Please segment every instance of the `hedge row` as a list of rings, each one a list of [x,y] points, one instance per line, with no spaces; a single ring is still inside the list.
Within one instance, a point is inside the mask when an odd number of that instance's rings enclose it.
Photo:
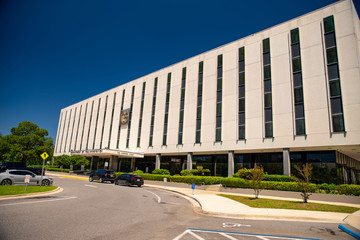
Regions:
[[[160,175],[144,174],[140,174],[145,180],[162,181],[166,178],[168,182],[176,182],[187,183],[189,184],[194,183],[198,185],[209,185],[220,184],[225,187],[244,188],[251,188],[248,181],[242,178],[236,177],[226,177],[228,178],[221,177],[199,176],[180,176]],[[298,182],[288,182],[266,181],[262,181],[262,188],[267,190],[290,191],[301,191],[297,183]],[[360,196],[360,185],[351,185],[345,184],[343,185],[335,185],[336,187],[331,193],[343,194],[348,195]],[[309,192],[313,193],[318,192],[324,191],[324,184],[309,184]]]
[[[45,169],[48,171],[52,171],[65,172],[69,172],[73,170],[69,169],[64,169],[52,167],[49,167]]]

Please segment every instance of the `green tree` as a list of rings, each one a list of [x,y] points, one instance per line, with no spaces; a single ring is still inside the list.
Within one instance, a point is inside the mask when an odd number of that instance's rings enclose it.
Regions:
[[[90,159],[89,161],[86,157],[79,155],[72,155],[71,157],[70,155],[69,162],[70,160],[70,165],[73,165],[74,167],[74,169],[80,169],[81,167],[81,165],[88,166],[90,165]]]
[[[250,180],[249,183],[250,187],[254,190],[255,194],[255,198],[257,199],[262,188],[261,182],[264,178],[264,171],[263,167],[257,166],[256,163],[253,169],[250,169],[250,174],[246,177]]]
[[[27,164],[42,164],[42,159],[39,155],[46,151],[51,159],[53,155],[53,139],[50,137],[48,137],[48,131],[44,129],[39,128],[39,126],[34,123],[27,121],[24,122],[20,122],[18,126],[11,129],[11,134],[4,136],[0,136],[0,159],[3,161],[18,161],[27,162]]]
[[[70,156],[68,155],[60,155],[55,158],[55,165],[60,166],[58,167],[63,166],[63,168],[69,168],[71,164]]]
[[[313,168],[311,164],[305,163],[307,164],[303,164],[303,168],[301,170],[301,167],[297,165],[294,165],[295,168],[298,172],[300,176],[298,177],[297,177],[293,175],[293,179],[297,181],[298,185],[301,190],[301,195],[305,204],[308,200],[311,194],[310,192],[309,194],[309,187]]]

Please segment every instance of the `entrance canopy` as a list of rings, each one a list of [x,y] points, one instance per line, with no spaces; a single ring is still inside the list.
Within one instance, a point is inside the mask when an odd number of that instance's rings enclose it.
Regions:
[[[101,158],[110,158],[110,156],[116,156],[120,158],[144,158],[144,153],[138,152],[131,152],[122,150],[102,149],[94,149],[90,150],[81,150],[71,151],[71,155],[81,155],[87,157],[97,156]]]

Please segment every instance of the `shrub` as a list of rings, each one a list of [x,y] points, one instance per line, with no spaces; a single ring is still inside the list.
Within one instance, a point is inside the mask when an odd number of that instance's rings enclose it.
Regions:
[[[236,176],[234,177],[238,177],[246,179],[251,175],[250,169],[244,168],[240,169],[239,169],[237,173],[233,174]]]
[[[221,184],[225,187],[229,187],[244,188],[249,188],[248,182],[245,179],[237,177],[226,177],[228,178],[224,178],[221,180]]]
[[[160,181],[162,181],[165,179],[163,178],[168,178],[168,181],[170,176],[169,175],[165,175],[153,174],[144,173],[144,174],[139,175],[144,178],[144,180]]]
[[[152,174],[161,175],[170,175],[170,174],[169,170],[165,169],[156,169],[152,171]]]
[[[350,195],[359,196],[360,196],[360,185],[347,184],[343,184],[336,187],[336,191],[340,194]]]
[[[208,169],[203,169],[203,167],[201,166],[197,166],[197,169],[194,169],[190,170],[190,173],[194,175],[205,176],[207,176],[211,174],[211,171]]]
[[[137,170],[135,171],[131,172],[134,174],[140,175],[145,173],[141,170]]]
[[[194,175],[190,172],[192,171],[187,170],[183,170],[180,172],[181,176],[192,176]]]
[[[64,169],[52,167],[50,167],[45,170],[50,171],[66,172],[70,172],[72,170],[70,169]]]
[[[324,191],[327,193],[334,193],[336,189],[336,185],[334,184],[330,184],[324,183],[319,185],[318,184],[318,188],[319,192]]]
[[[274,175],[264,174],[264,179],[262,180],[266,181],[270,181],[285,182],[295,182],[295,180],[289,176],[283,175]]]

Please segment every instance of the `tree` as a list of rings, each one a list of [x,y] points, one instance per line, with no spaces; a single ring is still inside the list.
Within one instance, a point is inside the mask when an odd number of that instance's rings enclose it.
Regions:
[[[47,152],[50,158],[53,156],[53,139],[50,137],[48,137],[48,131],[44,129],[39,128],[39,126],[34,123],[27,121],[21,122],[18,126],[11,129],[11,134],[4,136],[0,136],[0,159],[3,161],[18,161],[27,162],[27,164],[42,164],[42,159],[40,156],[43,152]]]
[[[86,157],[79,155],[72,155],[69,160],[70,160],[71,165],[75,166],[74,167],[74,169],[80,169],[81,167],[81,165],[88,166],[90,165],[90,159],[89,161]]]
[[[70,156],[66,155],[60,155],[62,156],[57,156],[55,159],[55,165],[59,166],[63,166],[65,168],[69,168],[71,164]]]
[[[303,164],[303,168],[301,170],[301,167],[297,165],[294,165],[295,169],[297,170],[300,175],[300,178],[293,175],[293,179],[297,181],[298,185],[301,190],[301,195],[305,204],[309,198],[311,194],[309,192],[310,178],[311,180],[312,170],[313,168],[311,164],[305,163],[307,164]]]
[[[259,194],[262,189],[261,182],[264,178],[264,171],[263,167],[257,166],[256,163],[253,169],[250,169],[250,175],[248,176],[249,182],[250,187],[254,190],[255,194],[255,199],[258,199]]]

